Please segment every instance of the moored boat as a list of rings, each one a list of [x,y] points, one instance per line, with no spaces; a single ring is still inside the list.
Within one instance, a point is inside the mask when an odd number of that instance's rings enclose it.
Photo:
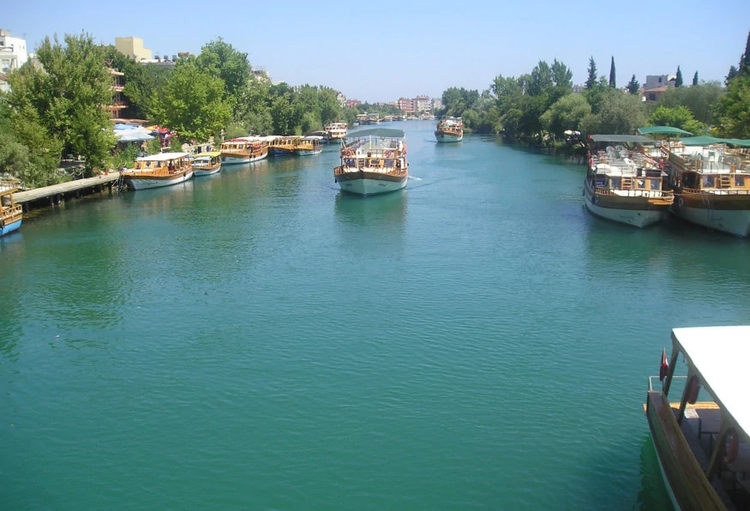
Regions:
[[[222,163],[227,164],[240,164],[254,162],[266,158],[268,155],[269,142],[265,139],[260,137],[239,137],[222,143],[220,151],[222,156]]]
[[[450,143],[462,141],[464,132],[462,119],[453,117],[445,117],[438,122],[435,132],[435,135],[438,142],[443,143]]]
[[[179,152],[168,152],[136,158],[134,168],[122,171],[122,175],[125,183],[130,189],[137,190],[167,186],[178,184],[188,180],[194,175],[189,153]]]
[[[210,152],[203,152],[195,155],[192,162],[192,168],[196,177],[214,174],[218,173],[221,169],[222,162],[221,159],[221,153],[217,151],[212,151]]]
[[[341,165],[334,168],[334,177],[342,191],[358,194],[363,196],[394,191],[402,189],[406,186],[408,178],[408,168],[406,143],[404,131],[395,129],[380,129],[376,128],[358,131],[348,135],[341,147]]]
[[[322,152],[322,138],[324,137],[312,135],[300,138],[294,149],[294,153],[299,156],[312,155],[318,154]]]
[[[664,144],[663,148],[668,157],[669,184],[675,192],[676,200],[672,209],[676,215],[692,223],[741,237],[750,237],[750,161],[732,153],[724,144],[715,144],[704,146],[685,146],[683,142]]]
[[[295,154],[295,148],[301,138],[297,136],[278,136],[269,142],[269,153],[275,156],[283,156],[288,155],[290,156]]]
[[[750,326],[715,326],[717,327],[673,328],[671,359],[663,349],[659,376],[650,377],[644,408],[663,479],[675,509],[700,510],[750,509],[750,404],[746,374],[750,359]],[[683,358],[687,366],[684,376],[677,376],[675,366]],[[670,400],[670,390],[676,399]]]
[[[19,229],[22,223],[23,214],[21,205],[15,204],[13,194],[17,191],[17,187],[0,185],[0,236],[8,234]]]
[[[591,213],[606,219],[639,227],[645,227],[663,220],[674,200],[673,192],[664,189],[664,176],[658,162],[643,151],[641,144],[654,142],[646,137],[634,135],[592,135],[590,138],[588,168],[584,183],[583,193],[585,206]],[[621,145],[614,146],[606,144],[630,144],[635,148],[627,149]],[[597,150],[603,144],[607,146],[605,150]]]
[[[327,124],[324,128],[328,135],[330,140],[341,140],[345,138],[347,134],[347,122],[334,122]]]

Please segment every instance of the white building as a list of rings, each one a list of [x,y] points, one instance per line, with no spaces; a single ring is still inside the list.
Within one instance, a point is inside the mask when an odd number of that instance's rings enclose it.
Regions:
[[[5,91],[9,90],[9,85],[7,81],[7,74],[11,71],[19,68],[28,61],[28,56],[25,39],[11,36],[10,31],[4,29],[0,29],[0,90]]]

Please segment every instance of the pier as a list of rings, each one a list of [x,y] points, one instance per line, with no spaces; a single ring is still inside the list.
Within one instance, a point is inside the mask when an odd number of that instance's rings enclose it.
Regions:
[[[72,197],[77,198],[94,193],[98,193],[107,188],[111,191],[113,185],[119,181],[120,177],[120,172],[114,171],[94,177],[75,180],[59,184],[14,193],[13,198],[16,203],[23,206],[24,211],[30,210],[35,202],[45,200],[45,206],[59,204],[67,199]]]

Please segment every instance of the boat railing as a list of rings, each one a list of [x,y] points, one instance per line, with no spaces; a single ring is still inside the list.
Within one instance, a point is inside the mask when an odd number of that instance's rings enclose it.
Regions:
[[[662,198],[673,198],[674,194],[672,191],[659,189],[614,189],[606,187],[600,187],[596,186],[595,192],[599,195],[605,195],[621,197],[640,197],[653,198],[657,197]]]
[[[4,221],[11,218],[15,217],[22,213],[22,207],[19,203],[11,206],[3,206],[2,210],[0,213],[0,219]]]

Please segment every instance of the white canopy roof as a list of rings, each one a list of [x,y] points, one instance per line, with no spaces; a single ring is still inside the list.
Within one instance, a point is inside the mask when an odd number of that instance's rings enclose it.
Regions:
[[[686,357],[689,364],[700,374],[702,383],[710,392],[723,410],[731,416],[746,435],[750,435],[750,326],[720,326],[712,327],[676,328],[672,330],[672,337]]]
[[[179,152],[166,152],[164,153],[159,153],[142,157],[137,158],[137,161],[165,161],[174,159],[183,158],[189,156],[189,153]]]

